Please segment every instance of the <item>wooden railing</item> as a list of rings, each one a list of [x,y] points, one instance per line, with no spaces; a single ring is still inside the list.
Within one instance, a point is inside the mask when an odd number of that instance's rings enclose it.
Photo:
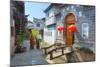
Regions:
[[[67,47],[63,45],[61,46],[55,44],[53,45],[52,45],[48,47],[42,48],[44,51],[45,55],[50,55],[50,60],[60,57],[64,55],[70,54],[68,53],[64,53],[64,51],[66,48]],[[61,55],[55,56],[56,57],[53,56],[54,52],[57,52],[57,50],[60,50]],[[66,58],[67,58],[67,57],[66,56]]]
[[[43,48],[45,50],[45,53],[48,57],[49,60],[52,60],[56,58],[58,58],[62,56],[65,56],[65,58],[67,59],[66,62],[70,63],[69,62],[76,62],[76,61],[80,61],[79,58],[75,51],[71,51],[71,52],[66,50],[67,48],[66,46],[55,47],[55,45],[51,45],[52,46],[46,47],[46,48]],[[54,47],[53,49],[50,50],[49,49],[51,48]],[[48,50],[49,50],[49,51]]]
[[[44,50],[44,54],[47,55],[49,51],[53,51],[51,50],[56,49],[64,46],[65,45],[60,43],[56,43],[47,47],[43,47],[42,49]]]
[[[44,50],[44,54],[47,55],[48,53],[48,49],[49,49],[55,46],[56,45],[52,45],[47,47],[41,48]]]
[[[57,58],[63,55],[65,55],[64,52],[65,47],[58,47],[60,48],[56,48],[48,52],[49,55],[50,53],[50,60]],[[57,50],[61,50],[61,55],[59,55],[55,57],[54,58],[53,53],[57,51]]]

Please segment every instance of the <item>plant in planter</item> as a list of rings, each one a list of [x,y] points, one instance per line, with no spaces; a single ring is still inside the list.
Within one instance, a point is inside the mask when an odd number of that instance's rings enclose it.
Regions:
[[[24,42],[24,37],[26,36],[22,35],[17,35],[16,42],[16,46],[15,53],[20,53],[25,51],[26,49],[26,48],[22,46],[23,40]]]

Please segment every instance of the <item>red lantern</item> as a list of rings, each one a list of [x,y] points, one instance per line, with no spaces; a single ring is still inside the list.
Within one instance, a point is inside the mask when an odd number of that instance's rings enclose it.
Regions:
[[[62,27],[64,26],[58,26],[57,30],[61,32],[64,28]]]
[[[74,32],[76,31],[76,26],[75,25],[71,25],[67,27],[67,30],[70,30]]]

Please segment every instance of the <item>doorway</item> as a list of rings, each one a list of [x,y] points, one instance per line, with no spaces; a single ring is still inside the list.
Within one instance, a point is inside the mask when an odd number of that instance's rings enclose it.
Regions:
[[[65,38],[67,46],[70,47],[73,45],[74,41],[74,31],[73,31],[66,29],[70,26],[75,25],[75,21],[76,23],[75,18],[75,17],[73,13],[70,13],[66,15],[65,20]]]

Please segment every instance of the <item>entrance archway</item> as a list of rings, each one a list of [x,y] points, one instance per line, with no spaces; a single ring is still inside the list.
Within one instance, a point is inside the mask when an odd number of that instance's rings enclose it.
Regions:
[[[67,46],[70,47],[73,45],[74,41],[74,31],[73,31],[66,29],[70,26],[74,25],[75,27],[75,21],[76,23],[75,16],[73,13],[70,13],[66,15],[65,20],[65,38]]]

